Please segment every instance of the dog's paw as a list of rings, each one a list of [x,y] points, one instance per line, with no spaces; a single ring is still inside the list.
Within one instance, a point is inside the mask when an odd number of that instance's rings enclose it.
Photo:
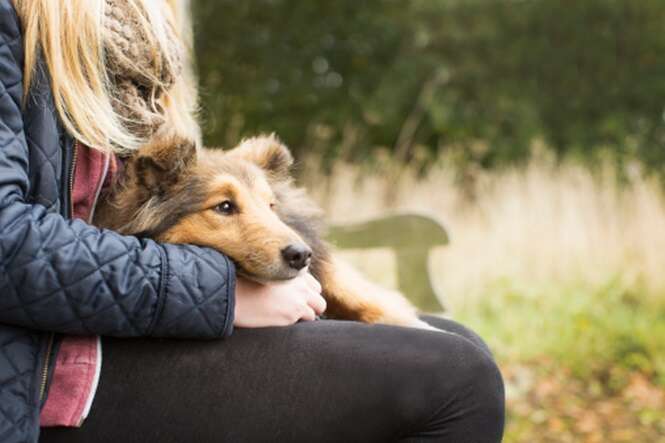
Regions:
[[[410,326],[411,327],[419,329],[431,331],[444,334],[454,335],[458,335],[456,333],[436,328],[425,322],[419,319],[415,319]]]
[[[434,327],[424,321],[421,320],[417,318],[411,320],[404,325],[405,326],[418,329],[433,331],[438,332],[442,332],[441,330]]]
[[[423,321],[416,317],[414,318],[404,319],[398,323],[397,321],[393,323],[399,326],[408,327],[406,328],[422,329],[426,331],[430,331],[441,332],[441,329],[438,329],[428,323]]]

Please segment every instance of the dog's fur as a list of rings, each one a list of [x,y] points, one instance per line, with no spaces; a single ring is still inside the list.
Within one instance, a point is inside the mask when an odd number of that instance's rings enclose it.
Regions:
[[[192,142],[171,136],[158,138],[127,161],[122,181],[100,200],[93,221],[95,225],[115,230],[121,233],[148,237],[164,242],[193,244],[217,249],[233,259],[240,275],[259,282],[264,282],[294,278],[299,271],[288,266],[280,253],[289,244],[306,244],[313,251],[309,270],[320,282],[328,305],[326,316],[330,318],[428,328],[416,315],[416,311],[401,294],[381,288],[367,281],[351,268],[335,260],[322,238],[323,222],[320,209],[310,201],[303,190],[295,187],[289,172],[293,159],[288,149],[273,135],[248,139],[232,150],[196,149]],[[232,207],[231,212],[219,209],[222,202],[227,210]]]

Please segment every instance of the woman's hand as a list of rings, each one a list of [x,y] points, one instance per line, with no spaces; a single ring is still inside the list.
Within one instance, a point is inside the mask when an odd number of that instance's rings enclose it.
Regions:
[[[260,284],[241,278],[237,278],[234,326],[242,328],[253,328],[290,325],[302,320],[311,321],[326,310],[326,303],[321,294],[321,286],[317,280],[307,272],[293,279],[282,282],[273,282],[266,284]]]

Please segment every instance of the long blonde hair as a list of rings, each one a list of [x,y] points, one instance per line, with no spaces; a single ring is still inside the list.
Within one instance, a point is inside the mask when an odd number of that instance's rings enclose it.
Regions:
[[[63,123],[71,135],[88,146],[107,152],[127,153],[137,149],[146,142],[129,132],[121,117],[113,110],[111,88],[104,62],[101,32],[106,0],[14,0],[17,11],[23,23],[25,52],[24,86],[26,94],[34,78],[34,70],[37,57],[41,51],[49,72],[56,108]],[[165,26],[172,24],[187,49],[185,57],[185,70],[160,99],[169,128],[198,142],[200,135],[195,116],[197,108],[197,92],[191,68],[191,23],[184,0],[126,0],[130,7],[141,9],[142,23],[147,35],[154,36],[151,43],[155,45],[155,55],[162,53],[157,45],[166,45]]]

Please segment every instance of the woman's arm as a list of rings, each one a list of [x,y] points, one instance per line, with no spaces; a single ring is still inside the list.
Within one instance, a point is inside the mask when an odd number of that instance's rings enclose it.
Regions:
[[[8,0],[0,0],[0,323],[73,334],[98,334],[119,336],[218,337],[230,334],[233,325],[235,274],[233,264],[224,256],[212,250],[183,245],[164,245],[97,229],[77,220],[67,220],[57,213],[49,212],[42,206],[25,200],[30,185],[28,177],[28,149],[20,106],[22,97],[22,42],[16,14]]]

